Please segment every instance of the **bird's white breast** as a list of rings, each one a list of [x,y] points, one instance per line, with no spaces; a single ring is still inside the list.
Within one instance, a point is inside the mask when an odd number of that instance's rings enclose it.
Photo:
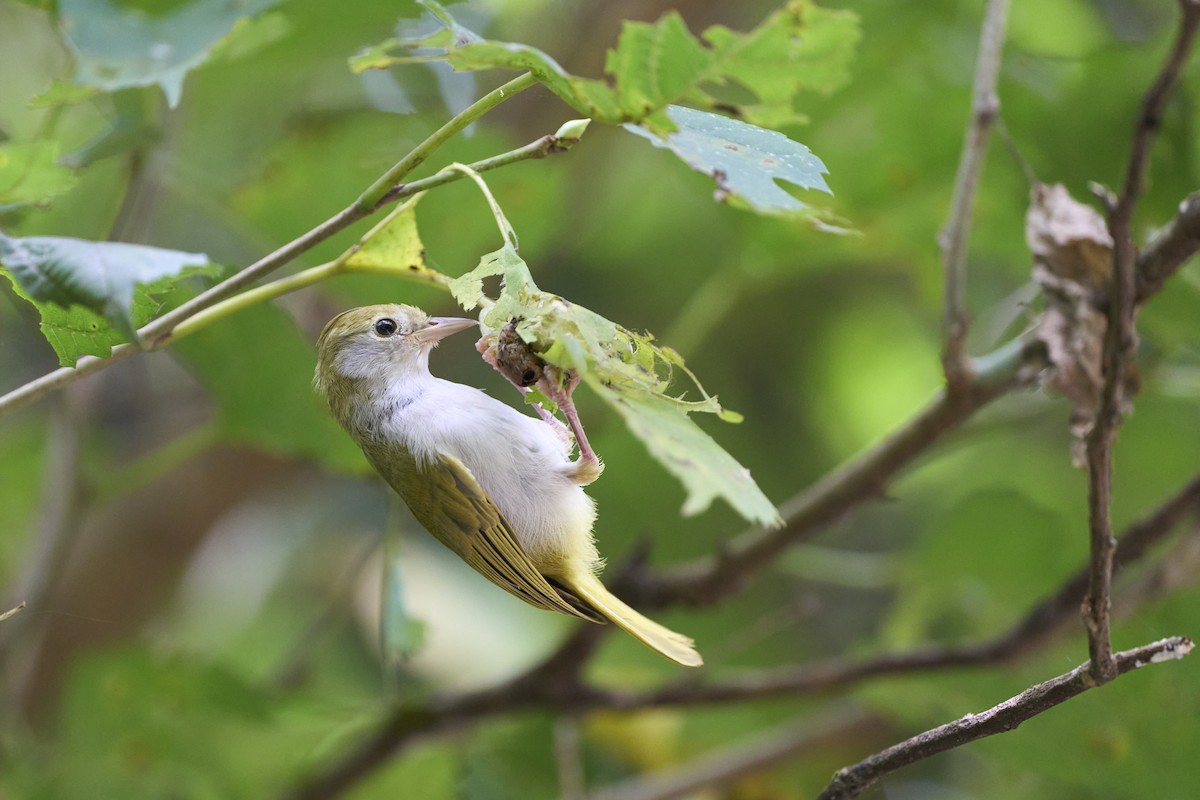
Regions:
[[[571,553],[595,560],[591,531],[595,516],[594,502],[569,477],[569,446],[547,423],[520,412],[475,388],[432,377],[398,386],[384,400],[391,412],[383,434],[403,444],[421,462],[444,452],[464,462],[506,517],[533,561],[556,561],[561,554]]]

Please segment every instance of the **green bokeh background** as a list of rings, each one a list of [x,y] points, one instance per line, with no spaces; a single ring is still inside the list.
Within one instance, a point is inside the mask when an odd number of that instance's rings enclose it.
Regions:
[[[3,655],[4,729],[0,736],[0,794],[10,798],[273,797],[356,742],[392,701],[496,682],[546,653],[569,629],[568,621],[524,609],[445,557],[396,509],[311,391],[312,342],[328,317],[350,305],[396,300],[454,314],[448,295],[384,278],[343,278],[228,319],[167,352],[129,360],[0,422],[0,585],[18,587],[34,567],[49,516],[70,497],[69,556],[54,567],[47,605],[22,612],[20,647]],[[712,202],[712,182],[625,130],[593,126],[572,152],[488,174],[539,285],[670,344],[745,423],[702,422],[779,504],[911,416],[939,387],[941,268],[935,239],[945,221],[968,108],[982,3],[833,3],[861,14],[863,37],[849,87],[802,97],[810,125],[786,131],[825,160],[835,197],[826,202],[859,232],[845,238]],[[230,268],[247,264],[335,213],[452,112],[511,75],[440,76],[423,66],[353,77],[345,59],[389,35],[409,4],[299,0],[272,5],[245,48],[188,73],[177,109],[154,86],[47,110],[29,101],[73,71],[51,4],[0,0],[0,141],[77,154],[123,111],[138,132],[82,170],[47,169],[45,207],[3,210],[6,233],[106,238],[119,214],[124,239],[206,254]],[[876,502],[836,524],[717,609],[662,615],[697,639],[713,673],[982,638],[1002,631],[1083,564],[1087,551],[1085,475],[1071,466],[1067,403],[1037,392],[1004,398],[923,458]],[[1200,739],[1200,661],[1141,670],[1000,735],[892,775],[874,797],[1189,798]],[[1116,187],[1124,172],[1135,111],[1173,32],[1173,4],[1134,0],[1014,0],[1000,88],[1004,122],[1016,150],[1042,182],[1062,182],[1081,200],[1092,180]],[[870,682],[837,698],[582,719],[581,754],[589,788],[683,761],[835,706],[879,713],[880,730],[743,781],[731,798],[814,797],[836,769],[921,730],[991,706],[1086,659],[1081,627],[1016,665]],[[1191,264],[1141,314],[1143,390],[1117,444],[1114,519],[1119,527],[1147,513],[1195,473],[1200,457],[1200,272]],[[602,405],[583,395],[580,408],[607,470],[597,485],[599,547],[614,567],[646,541],[655,565],[708,555],[743,528],[727,506],[681,519],[682,491]],[[422,744],[352,791],[350,797],[525,798],[559,793],[554,743],[566,721],[532,713]],[[598,75],[623,18],[651,20],[676,7],[694,32],[717,22],[744,31],[775,8],[769,3],[493,2],[453,6],[466,24],[493,37],[541,46],[577,74]],[[1030,183],[1000,136],[992,137],[970,245],[971,353],[989,352],[1031,319],[1028,252],[1022,230]],[[1142,239],[1170,219],[1179,201],[1198,186],[1196,68],[1190,65],[1164,121],[1135,228]],[[426,196],[418,214],[430,265],[457,276],[498,243],[479,192],[464,181]],[[1195,545],[1176,537],[1119,581],[1125,590],[1166,560],[1180,565],[1168,596],[1125,609],[1114,628],[1118,648],[1198,630]],[[575,113],[538,87],[505,104],[445,147],[423,171],[489,156],[551,133]],[[402,595],[426,642],[397,674],[384,676],[376,650],[380,566],[363,555],[384,527],[401,528]],[[0,376],[7,391],[57,365],[29,306],[6,289],[0,308]],[[677,674],[626,637],[610,636],[590,670],[595,681],[645,687]],[[464,341],[448,341],[433,357],[437,374],[514,396]],[[329,260],[366,228],[335,236],[289,270]],[[299,663],[293,654],[315,619],[330,619]],[[124,3],[162,14],[162,3]]]

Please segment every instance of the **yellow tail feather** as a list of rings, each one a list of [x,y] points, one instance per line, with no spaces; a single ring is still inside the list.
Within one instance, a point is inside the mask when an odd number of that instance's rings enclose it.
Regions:
[[[644,616],[611,593],[595,576],[588,572],[562,579],[564,584],[606,618],[629,633],[644,644],[667,658],[684,666],[700,667],[704,660],[694,648],[692,639],[669,629]]]

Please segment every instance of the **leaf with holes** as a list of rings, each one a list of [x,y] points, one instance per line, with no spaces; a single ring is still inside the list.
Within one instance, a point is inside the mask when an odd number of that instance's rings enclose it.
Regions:
[[[499,68],[527,70],[564,101],[594,119],[609,123],[638,122],[653,117],[660,131],[670,126],[658,113],[670,103],[685,100],[704,107],[729,111],[749,122],[776,126],[804,120],[795,107],[796,96],[803,91],[829,93],[847,82],[859,35],[857,16],[851,11],[823,9],[806,0],[793,0],[745,34],[720,26],[709,27],[699,38],[690,32],[679,13],[670,11],[654,23],[626,21],[616,46],[607,55],[603,80],[570,75],[553,57],[529,45],[488,40],[462,26],[433,0],[421,1],[442,27],[433,34],[411,38],[399,37],[380,43],[350,61],[355,72],[407,63],[444,60],[460,71]],[[742,102],[730,88],[734,84],[752,94],[755,102]]]
[[[676,352],[657,343],[651,335],[635,333],[583,307],[539,289],[514,247],[508,245],[484,257],[476,269],[450,282],[451,291],[466,310],[487,304],[480,318],[484,334],[495,333],[515,319],[518,335],[544,360],[561,368],[576,370],[589,387],[621,415],[627,425],[660,463],[683,483],[688,494],[682,511],[688,515],[702,512],[719,496],[747,519],[763,525],[778,524],[778,512],[744,468],[690,418],[690,412],[709,412],[735,423],[741,417],[721,407],[716,398],[707,394]],[[672,393],[673,379],[682,372],[702,397],[688,401]],[[502,276],[502,292],[493,304],[484,298],[483,278]]]
[[[626,124],[626,129],[651,141],[655,146],[670,150],[695,170],[710,176],[717,184],[717,198],[748,206],[757,212],[770,214],[793,213],[812,215],[822,213],[788,193],[778,183],[784,180],[804,189],[812,189],[832,194],[824,178],[827,171],[822,161],[805,146],[779,133],[715,114],[678,106],[669,106],[666,112],[677,129],[661,136],[641,126]]]

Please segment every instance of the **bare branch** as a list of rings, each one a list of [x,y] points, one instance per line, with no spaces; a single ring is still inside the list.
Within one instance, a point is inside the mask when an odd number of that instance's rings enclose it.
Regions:
[[[1023,722],[1097,685],[1088,662],[1065,674],[1031,687],[1020,694],[979,714],[968,714],[960,719],[927,731],[882,751],[856,764],[838,771],[831,783],[820,796],[820,800],[839,800],[856,797],[881,777],[897,769],[988,736],[1013,730]],[[1191,652],[1194,643],[1186,637],[1172,637],[1113,655],[1114,675],[1120,675],[1152,663],[1181,659]]]
[[[1195,193],[1184,199],[1180,205],[1178,214],[1159,235],[1152,240],[1140,253],[1137,263],[1137,279],[1136,304],[1142,304],[1161,289],[1166,280],[1174,274],[1193,255],[1200,250],[1200,193]]]
[[[719,554],[676,567],[653,576],[635,573],[615,586],[636,598],[639,604],[652,607],[678,603],[690,606],[714,605],[739,590],[748,580],[775,560],[779,555],[864,502],[880,497],[896,474],[991,401],[1025,384],[1033,372],[1030,365],[1038,363],[1040,351],[1027,340],[1017,339],[988,356],[973,361],[971,381],[960,393],[941,392],[928,406],[878,444],[825,476],[822,480],[784,504],[781,510],[786,525],[778,529],[754,528],[733,539]]]
[[[1032,608],[1005,633],[971,644],[929,646],[901,653],[888,653],[864,659],[837,658],[801,666],[750,672],[727,678],[719,683],[701,684],[691,679],[642,694],[594,690],[589,702],[604,707],[626,709],[733,702],[772,697],[822,693],[844,688],[872,678],[965,667],[978,667],[1015,660],[1037,650],[1076,616],[1082,598],[1086,595],[1091,562],[1083,564],[1068,580]],[[1129,527],[1119,541],[1115,568],[1137,562],[1173,530],[1184,516],[1200,511],[1200,473],[1148,515]]]
[[[1181,0],[1182,19],[1174,44],[1155,81],[1143,99],[1122,191],[1110,213],[1108,227],[1113,240],[1113,273],[1104,350],[1104,385],[1099,414],[1086,442],[1089,483],[1089,518],[1091,573],[1083,613],[1088,635],[1093,679],[1101,683],[1115,677],[1117,668],[1113,661],[1109,618],[1113,554],[1115,547],[1111,526],[1112,451],[1118,426],[1128,400],[1125,390],[1137,355],[1134,322],[1136,286],[1136,251],[1131,232],[1133,214],[1142,190],[1151,147],[1172,90],[1186,62],[1200,24],[1200,1]]]
[[[325,800],[338,796],[419,739],[470,726],[492,716],[538,708],[550,708],[574,713],[598,709],[625,710],[727,703],[832,691],[872,678],[967,666],[980,666],[1012,660],[1035,650],[1074,615],[1087,586],[1088,566],[1084,565],[1062,587],[1032,608],[1025,617],[1000,636],[974,644],[930,647],[860,660],[834,659],[824,663],[747,673],[705,685],[694,678],[645,692],[589,687],[582,684],[579,674],[608,628],[581,624],[550,658],[531,671],[502,686],[472,694],[434,701],[427,707],[398,709],[365,739],[328,769],[287,796],[291,800]],[[1200,478],[1198,474],[1152,513],[1129,528],[1120,541],[1119,564],[1130,564],[1143,557],[1153,544],[1165,537],[1185,515],[1200,508]]]
[[[1009,0],[989,0],[985,13],[974,80],[972,109],[956,178],[948,221],[939,238],[944,264],[945,299],[942,359],[948,387],[952,394],[964,388],[969,380],[965,343],[969,322],[966,306],[966,256],[975,196],[991,129],[1000,109],[997,88]]]

